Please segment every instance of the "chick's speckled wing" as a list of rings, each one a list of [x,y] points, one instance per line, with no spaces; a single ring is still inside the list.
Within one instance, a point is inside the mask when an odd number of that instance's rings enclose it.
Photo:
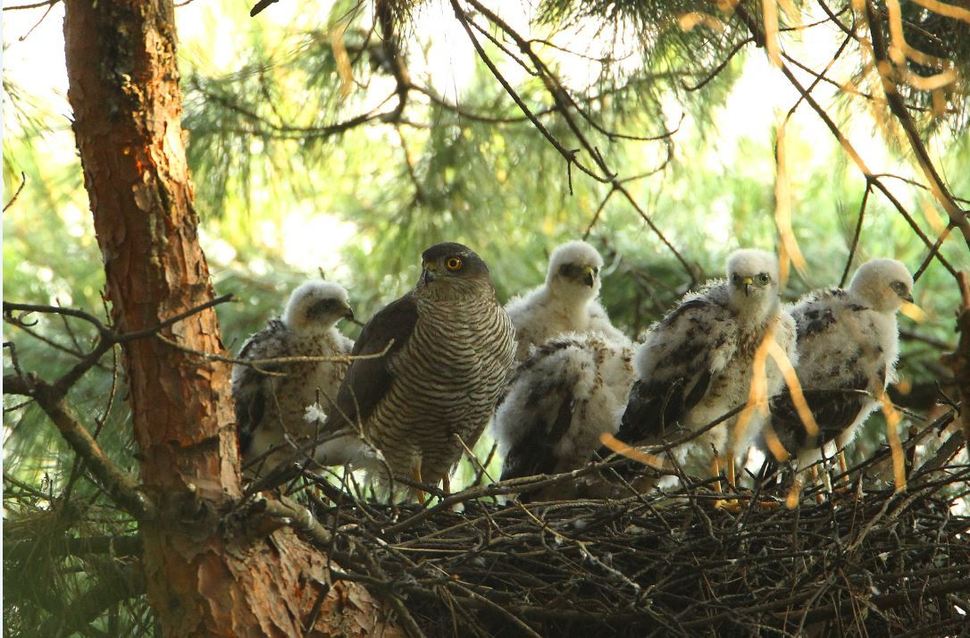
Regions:
[[[871,408],[874,399],[863,392],[875,390],[885,382],[886,366],[878,363],[871,371],[864,365],[866,340],[874,338],[874,328],[866,325],[869,308],[855,302],[842,290],[834,289],[813,293],[793,308],[791,313],[796,322],[799,357],[798,370],[806,401],[821,430],[815,444],[823,444],[834,439],[853,424],[863,411]],[[789,388],[785,388],[771,403],[772,425],[786,448],[796,450],[809,444],[809,437],[793,403]],[[877,350],[878,344],[872,343],[870,349]]]
[[[555,339],[536,349],[517,370],[510,384],[509,394],[505,397],[495,416],[495,434],[504,458],[501,480],[553,472],[559,460],[555,448],[570,426],[572,418],[574,373],[570,368],[568,358],[577,344],[575,339],[561,338]]]
[[[705,397],[713,376],[726,365],[735,352],[737,326],[725,302],[710,292],[690,297],[652,328],[641,347],[636,359],[638,379],[631,390],[626,410],[623,415],[617,437],[621,441],[633,444],[662,436],[666,428],[683,421],[689,411]]]
[[[249,365],[235,364],[232,371],[231,382],[237,426],[241,450],[245,451],[266,414],[267,404],[271,397],[272,387],[272,378],[260,371],[281,372],[283,367],[278,364],[260,364],[257,369]],[[255,360],[275,358],[288,355],[288,330],[281,321],[274,319],[268,323],[267,327],[249,337],[240,350],[237,358],[243,360]]]
[[[572,419],[570,387],[558,385],[549,389],[549,396],[554,398],[554,403],[558,404],[558,410],[548,415],[532,414],[533,420],[519,423],[526,433],[512,445],[505,457],[500,480],[554,472],[559,459],[555,452],[556,445],[568,429]]]

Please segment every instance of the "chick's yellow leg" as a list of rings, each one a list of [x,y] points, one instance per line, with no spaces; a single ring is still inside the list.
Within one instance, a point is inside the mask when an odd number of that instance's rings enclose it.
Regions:
[[[786,507],[789,509],[793,509],[798,506],[803,485],[803,480],[800,475],[796,474],[786,499]]]
[[[722,488],[720,480],[720,461],[719,457],[716,453],[712,458],[711,465],[711,472],[712,476],[717,478],[717,480],[714,484],[714,488],[717,493],[720,494],[722,493]]]
[[[841,476],[839,482],[839,487],[834,491],[843,492],[848,492],[851,488],[851,481],[848,475],[848,468],[844,449],[840,448],[837,453],[837,458]]]
[[[720,469],[719,464],[724,463],[726,474],[726,481],[732,492],[736,492],[736,479],[734,457],[733,451],[721,457],[715,455],[713,465],[714,472],[719,476]],[[715,503],[715,508],[736,512],[740,511],[741,507],[741,499],[736,496],[723,499],[718,499]],[[721,493],[720,479],[716,484],[717,493]]]
[[[825,500],[825,492],[829,483],[830,479],[827,468],[823,467],[825,474],[824,480],[820,475],[819,470],[817,465],[812,465],[811,470],[813,484],[817,487],[821,486],[826,489],[818,491],[815,498],[817,504],[822,504]]]

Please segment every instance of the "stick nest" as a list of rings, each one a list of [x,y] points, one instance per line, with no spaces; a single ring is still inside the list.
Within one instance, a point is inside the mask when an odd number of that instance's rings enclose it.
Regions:
[[[764,506],[763,496],[748,493],[735,512],[716,507],[710,480],[665,493],[635,494],[621,500],[523,503],[513,498],[502,504],[495,496],[509,489],[507,483],[471,489],[432,507],[378,505],[356,500],[334,489],[334,505],[317,501],[314,514],[334,535],[328,550],[334,561],[334,577],[358,581],[393,604],[408,632],[436,636],[603,635],[636,636],[955,635],[967,630],[966,612],[970,609],[970,519],[965,508],[970,465],[949,463],[913,473],[906,490],[899,492],[856,471],[854,493],[828,495],[820,504],[809,490],[795,510]]]

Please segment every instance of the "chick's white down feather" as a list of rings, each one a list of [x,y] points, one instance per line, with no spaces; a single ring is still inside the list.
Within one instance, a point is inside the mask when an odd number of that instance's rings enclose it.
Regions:
[[[628,338],[612,325],[606,311],[597,299],[601,286],[602,258],[593,246],[583,241],[571,241],[556,248],[551,255],[545,283],[530,291],[509,301],[505,307],[516,329],[517,345],[516,359],[522,362],[529,354],[530,347],[540,345],[552,337],[567,332],[592,332],[621,343],[630,343]]]
[[[255,367],[241,364],[234,365],[232,373],[232,389],[243,452],[246,459],[256,458],[273,449],[279,450],[267,458],[270,465],[292,451],[285,442],[313,434],[316,426],[304,418],[307,407],[316,402],[328,410],[349,364],[344,361],[309,361],[292,363],[259,364]],[[354,343],[339,331],[335,324],[343,317],[351,317],[347,291],[336,283],[312,280],[301,285],[291,293],[281,318],[270,320],[264,329],[252,335],[241,348],[239,358],[245,360],[259,360],[299,356],[330,357],[349,354]],[[279,373],[284,376],[265,375],[260,370]]]
[[[777,260],[772,254],[757,250],[738,250],[727,261],[727,280],[713,280],[700,290],[687,294],[676,308],[651,327],[637,352],[635,363],[638,381],[631,392],[618,436],[624,442],[638,444],[666,438],[664,431],[677,423],[689,430],[700,429],[747,402],[752,382],[755,353],[768,331],[793,363],[796,359],[794,320],[779,306]],[[707,467],[711,457],[712,446],[722,454],[728,450],[728,435],[738,421],[736,415],[673,450],[675,457],[695,472]],[[764,418],[757,410],[733,449],[738,456],[743,454],[764,423]],[[779,392],[784,384],[780,369],[770,357],[766,363],[766,392],[769,397]]]
[[[847,289],[825,289],[806,294],[790,309],[797,325],[799,359],[796,370],[810,407],[821,430],[820,438],[814,440],[808,436],[786,392],[775,403],[772,424],[785,447],[797,455],[799,468],[818,460],[821,445],[833,441],[840,449],[850,442],[860,426],[879,405],[878,397],[894,378],[898,352],[898,334],[896,312],[911,296],[913,278],[904,265],[896,260],[876,259],[863,264],[856,273]],[[853,391],[867,391],[868,396]]]
[[[625,402],[634,378],[631,345],[611,341],[598,334],[567,333],[553,338],[535,350],[516,372],[507,395],[496,413],[493,430],[503,462],[503,479],[540,473],[557,473],[581,467],[599,446],[601,432],[615,433],[618,426],[617,416]]]

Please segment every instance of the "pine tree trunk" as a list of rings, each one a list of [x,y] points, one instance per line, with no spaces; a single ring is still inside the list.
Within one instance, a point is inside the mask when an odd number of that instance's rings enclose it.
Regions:
[[[124,358],[135,437],[140,450],[140,480],[163,514],[156,520],[141,522],[148,597],[166,636],[304,636],[304,624],[322,592],[327,592],[313,634],[365,635],[378,628],[381,607],[361,588],[338,583],[327,590],[326,558],[284,528],[266,536],[241,534],[220,525],[221,515],[242,493],[227,365],[199,360],[151,337],[125,344]],[[70,102],[74,112],[74,130],[105,268],[112,318],[119,331],[145,329],[214,298],[207,263],[198,242],[198,224],[182,135],[173,4],[170,0],[69,0],[66,4],[65,30]],[[161,334],[189,348],[209,352],[224,352],[216,316],[211,308],[178,323]]]

